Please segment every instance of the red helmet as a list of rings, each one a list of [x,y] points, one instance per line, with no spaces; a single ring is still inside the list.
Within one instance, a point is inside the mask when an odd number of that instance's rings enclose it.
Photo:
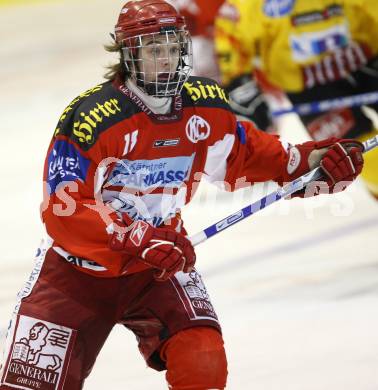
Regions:
[[[181,30],[185,28],[185,18],[179,14],[173,6],[163,0],[133,0],[126,3],[121,10],[115,29],[116,42],[121,44],[124,39],[139,35],[151,33],[159,33],[164,31],[168,28],[176,28],[177,30]]]
[[[193,68],[192,53],[192,47],[190,35],[186,28],[184,17],[179,14],[173,6],[163,0],[133,0],[126,3],[121,10],[117,25],[115,27],[115,41],[122,46],[123,59],[127,72],[127,78],[134,82],[141,89],[149,95],[157,97],[166,97],[179,95],[184,84],[188,79]],[[156,48],[145,57],[143,53],[146,48],[152,46]]]

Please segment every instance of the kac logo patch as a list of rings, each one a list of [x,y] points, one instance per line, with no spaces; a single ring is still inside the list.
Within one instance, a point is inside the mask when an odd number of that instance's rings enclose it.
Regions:
[[[13,340],[11,347],[11,353],[8,359],[4,372],[2,380],[3,384],[22,389],[61,390],[63,386],[72,348],[77,332],[69,328],[58,325],[26,316],[18,315]]]
[[[186,133],[189,140],[194,143],[204,140],[208,138],[210,134],[210,126],[208,122],[200,116],[194,115],[188,120],[186,127]]]

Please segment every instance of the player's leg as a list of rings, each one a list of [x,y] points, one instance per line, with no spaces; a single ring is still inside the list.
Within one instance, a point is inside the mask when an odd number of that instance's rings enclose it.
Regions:
[[[224,389],[226,385],[227,375],[227,362],[222,335],[215,329],[210,327],[196,327],[181,331],[169,338],[163,346],[160,355],[167,367],[166,378],[171,390],[190,390]]]
[[[82,388],[85,378],[89,375],[95,360],[113,325],[109,311],[109,304],[104,303],[108,297],[102,295],[101,300],[98,299],[99,291],[110,290],[106,285],[107,280],[92,277],[77,270],[48,246],[40,248],[32,274],[19,295],[19,301],[16,306],[11,324],[8,330],[3,362],[0,376],[1,380],[0,390],[17,388],[34,389],[53,389],[78,390]]]
[[[227,363],[218,319],[200,275],[196,271],[186,274],[180,272],[166,282],[156,282],[152,276],[152,272],[147,271],[136,276],[132,275],[128,277],[124,287],[126,291],[133,291],[133,287],[141,278],[150,279],[149,288],[144,290],[133,302],[125,298],[125,310],[120,322],[133,331],[138,337],[140,350],[149,366],[157,370],[167,370],[166,376],[171,389],[179,390],[190,390],[221,389],[225,388],[227,376]]]

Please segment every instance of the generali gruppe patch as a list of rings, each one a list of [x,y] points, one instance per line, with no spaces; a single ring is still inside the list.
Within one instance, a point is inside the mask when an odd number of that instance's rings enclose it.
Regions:
[[[62,390],[74,341],[76,336],[76,331],[69,328],[26,316],[18,315],[11,347],[11,352],[6,363],[1,383],[19,389],[58,390]]]
[[[214,320],[218,323],[218,318],[210,299],[209,295],[200,275],[194,269],[192,272],[188,273],[179,272],[175,274],[175,277],[170,279],[171,283],[173,283],[190,318],[194,320],[205,319]]]

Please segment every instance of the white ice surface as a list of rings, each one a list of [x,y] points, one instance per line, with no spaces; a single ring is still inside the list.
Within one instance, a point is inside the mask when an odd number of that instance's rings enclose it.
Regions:
[[[378,390],[378,258],[375,236],[378,232],[378,206],[365,192],[362,184],[357,182],[345,193],[332,197],[320,197],[310,200],[284,201],[218,235],[198,247],[198,268],[202,273],[222,323],[229,362],[229,389],[284,390]],[[101,0],[82,1],[76,0],[33,6],[20,6],[0,9],[0,90],[1,173],[0,188],[1,243],[0,250],[0,346],[15,300],[16,294],[31,269],[33,256],[43,231],[39,218],[42,166],[46,149],[60,113],[69,102],[81,92],[101,81],[102,67],[111,61],[100,45],[107,42],[122,2]],[[119,389],[145,390],[166,388],[164,374],[148,369],[138,352],[134,335],[119,326],[115,328],[102,351],[85,387],[90,390]],[[195,200],[184,212],[188,231],[194,233],[240,208],[259,196],[259,189],[230,196],[203,187]],[[289,118],[283,123],[286,138],[292,141],[304,139],[296,124]],[[212,200],[216,195],[219,202],[215,205]]]

